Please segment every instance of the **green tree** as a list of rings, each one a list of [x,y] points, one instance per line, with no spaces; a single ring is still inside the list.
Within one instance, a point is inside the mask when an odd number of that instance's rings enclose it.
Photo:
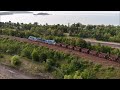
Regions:
[[[37,51],[37,50],[34,49],[31,56],[32,56],[32,60],[37,61],[39,61],[39,55]]]
[[[27,47],[23,49],[21,53],[21,56],[26,57],[30,59],[31,59],[31,55],[32,51],[31,53],[32,50],[28,47]]]

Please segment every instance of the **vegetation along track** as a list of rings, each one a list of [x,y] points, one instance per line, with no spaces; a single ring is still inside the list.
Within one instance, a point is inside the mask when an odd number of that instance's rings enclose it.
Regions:
[[[53,45],[51,45],[39,42],[34,42],[29,40],[25,38],[14,37],[12,36],[7,36],[1,35],[1,37],[6,37],[7,39],[7,37],[13,40],[16,40],[22,42],[26,42],[31,44],[35,44],[35,45],[48,47],[48,48],[56,51],[60,51],[65,53],[69,53],[69,54],[77,56],[86,60],[88,60],[95,63],[98,63],[104,66],[109,66],[120,67],[120,64],[116,62],[111,61],[101,58],[94,56],[84,53],[76,51],[61,47]]]

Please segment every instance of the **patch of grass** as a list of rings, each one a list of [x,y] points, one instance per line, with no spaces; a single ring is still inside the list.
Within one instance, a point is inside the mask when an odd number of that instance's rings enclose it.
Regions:
[[[0,59],[1,64],[2,63],[10,66],[10,62],[11,64],[10,60],[11,56],[9,55],[5,55],[4,53],[4,57]]]

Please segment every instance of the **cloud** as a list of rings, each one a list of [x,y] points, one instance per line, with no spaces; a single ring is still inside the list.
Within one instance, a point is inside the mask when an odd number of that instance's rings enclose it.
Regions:
[[[0,12],[0,15],[7,15],[20,14],[28,14],[26,13],[30,14],[31,13],[32,14],[34,12],[24,11],[3,11],[5,12]]]
[[[9,12],[0,12],[0,15],[13,15],[13,13]]]
[[[17,14],[22,14],[25,13],[23,14],[28,13],[32,13],[34,12],[26,11],[9,11],[10,13]]]
[[[38,13],[36,14],[32,14],[35,15],[52,15],[48,13]]]

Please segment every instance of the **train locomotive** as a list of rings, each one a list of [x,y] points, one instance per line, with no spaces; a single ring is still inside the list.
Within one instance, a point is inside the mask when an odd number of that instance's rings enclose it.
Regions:
[[[48,44],[56,44],[55,40],[48,40],[40,38],[35,37],[33,36],[29,36],[28,39],[32,41],[45,43]]]

